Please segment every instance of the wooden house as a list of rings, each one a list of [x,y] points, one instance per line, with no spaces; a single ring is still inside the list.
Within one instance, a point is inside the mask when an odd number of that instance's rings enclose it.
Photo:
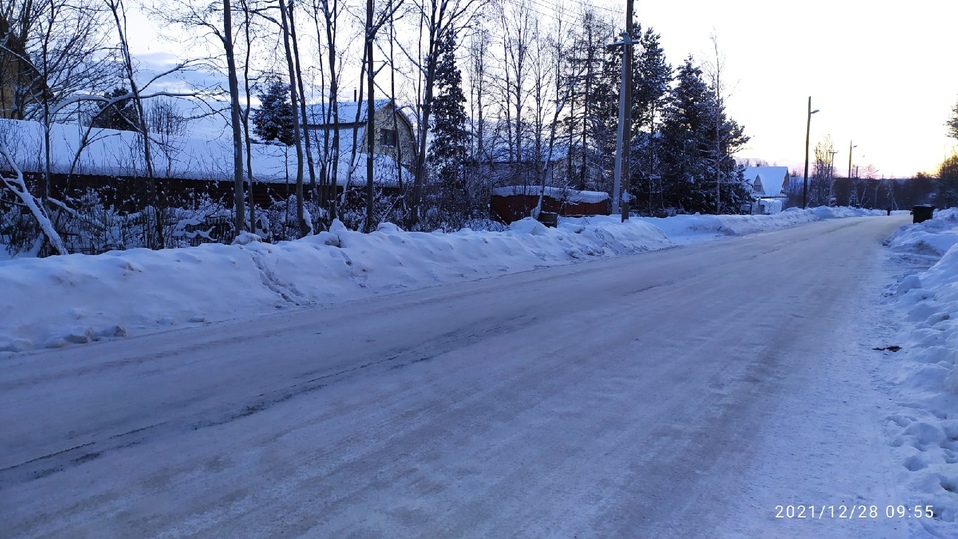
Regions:
[[[320,155],[332,145],[335,131],[339,134],[341,157],[352,153],[356,142],[355,154],[366,153],[368,146],[366,135],[368,102],[354,102],[338,102],[335,112],[325,103],[307,105],[307,129],[313,133],[313,140]],[[373,155],[388,155],[398,163],[411,169],[415,161],[416,149],[416,139],[412,124],[400,107],[391,99],[374,101],[374,116],[375,132],[373,138]]]
[[[751,189],[753,201],[752,213],[759,214],[770,214],[779,212],[783,209],[784,203],[787,199],[787,194],[789,179],[789,172],[787,167],[775,166],[765,166],[763,167],[745,167],[743,171],[744,178],[747,184]]]

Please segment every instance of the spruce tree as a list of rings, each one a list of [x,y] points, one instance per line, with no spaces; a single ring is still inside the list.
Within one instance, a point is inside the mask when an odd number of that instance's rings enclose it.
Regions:
[[[715,183],[719,178],[722,183],[723,211],[737,211],[748,199],[749,194],[742,183],[741,170],[731,156],[749,140],[742,127],[727,117],[723,105],[718,102],[715,90],[704,81],[701,69],[695,66],[690,55],[678,70],[675,85],[671,92],[665,109],[662,128],[656,154],[661,163],[665,203],[682,212],[715,212]]]
[[[288,147],[295,142],[295,136],[293,116],[294,112],[289,97],[289,85],[274,79],[268,83],[265,91],[257,95],[262,105],[252,112],[253,131],[260,140],[267,142],[276,140]]]
[[[660,127],[656,118],[661,116],[672,78],[672,68],[666,59],[664,51],[660,44],[660,36],[650,28],[643,33],[640,25],[635,24],[633,33],[637,38],[638,43],[635,47],[635,64],[633,68],[633,139],[631,143],[631,190],[638,203],[633,206],[636,210],[652,213],[662,206],[661,183],[657,179],[655,149],[652,141]]]
[[[435,93],[429,104],[431,109],[430,127],[432,138],[427,154],[430,173],[437,182],[431,198],[436,211],[433,215],[438,219],[432,226],[441,229],[458,229],[469,218],[468,211],[471,204],[463,179],[463,169],[468,153],[469,136],[466,127],[465,98],[461,89],[462,77],[455,58],[456,46],[455,35],[451,32],[445,35],[436,48]]]
[[[633,107],[632,116],[635,123],[636,132],[643,128],[648,128],[652,121],[653,114],[660,111],[660,107],[669,90],[669,84],[672,79],[672,68],[666,59],[664,51],[660,44],[660,35],[650,28],[643,33],[640,25],[635,23],[633,34],[636,38],[637,43],[634,48],[633,85]]]
[[[131,94],[124,87],[118,87],[103,96],[112,103],[101,103],[99,112],[90,123],[93,127],[129,131],[138,131],[139,121],[139,116],[131,96],[125,99],[117,99]]]
[[[456,47],[455,34],[448,33],[437,48],[438,59],[435,76],[436,94],[431,104],[432,116],[431,128],[433,136],[428,155],[428,161],[437,179],[443,186],[458,186],[461,179],[461,169],[467,156],[469,138],[466,128],[465,98],[462,91],[462,77],[455,58]]]

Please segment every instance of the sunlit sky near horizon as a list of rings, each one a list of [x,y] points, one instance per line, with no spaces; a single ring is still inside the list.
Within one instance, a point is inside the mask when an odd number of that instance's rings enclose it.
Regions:
[[[812,97],[812,108],[820,110],[811,119],[811,160],[815,143],[830,135],[834,145],[836,174],[847,174],[850,143],[854,145],[852,160],[862,174],[869,164],[883,177],[910,177],[919,172],[934,172],[941,161],[957,148],[958,141],[947,138],[944,124],[958,100],[958,43],[955,39],[958,0],[915,0],[905,3],[858,0],[806,0],[798,2],[759,0],[686,0],[682,2],[634,0],[636,20],[659,33],[668,61],[676,67],[691,53],[698,63],[714,62],[713,33],[717,38],[728,96],[726,103],[729,114],[742,125],[752,140],[736,157],[758,159],[800,171],[803,165],[808,96]],[[138,21],[141,17],[131,12],[131,46],[135,56],[169,50],[169,45],[161,45]],[[533,0],[532,7],[542,13],[563,4],[568,17],[577,11],[576,3],[565,0]],[[625,0],[594,0],[604,14],[624,13]]]
[[[728,111],[753,139],[738,157],[758,158],[794,169],[803,167],[808,96],[817,112],[811,118],[811,147],[829,134],[838,152],[835,157],[836,174],[847,175],[850,142],[855,145],[852,162],[863,172],[869,163],[884,177],[910,177],[919,171],[932,173],[958,142],[947,137],[944,124],[958,101],[958,0],[914,0],[906,2],[863,0],[805,0],[793,2],[770,0],[685,0],[681,2],[635,0],[636,19],[661,35],[663,48],[672,65],[679,65],[689,53],[701,62],[714,57],[711,35],[715,33],[724,62],[723,78],[729,85]],[[600,0],[600,5],[624,10],[625,0]]]

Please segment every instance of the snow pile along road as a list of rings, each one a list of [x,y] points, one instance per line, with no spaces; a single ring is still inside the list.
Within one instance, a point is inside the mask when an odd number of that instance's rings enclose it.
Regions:
[[[805,211],[789,211],[769,216],[679,216],[662,219],[633,219],[621,224],[618,217],[562,218],[558,228],[547,228],[532,219],[515,222],[505,232],[476,232],[467,230],[449,234],[406,232],[389,223],[370,234],[353,233],[337,222],[330,231],[289,243],[265,244],[248,235],[233,245],[208,244],[188,249],[116,251],[97,256],[71,255],[41,259],[23,258],[0,261],[0,354],[158,331],[185,324],[199,324],[257,315],[289,307],[348,301],[368,296],[499,275],[592,258],[629,254],[722,237],[772,230],[828,218],[870,215],[876,212],[838,208],[823,208]]]
[[[935,519],[910,519],[915,534],[924,536],[926,532],[938,537],[958,537],[958,208],[936,212],[934,219],[920,224],[902,226],[889,243],[896,261],[926,266],[934,264],[925,271],[911,271],[887,292],[901,316],[896,341],[888,345],[883,353],[885,377],[897,411],[889,416],[886,428],[894,453],[903,466],[901,483],[905,491],[899,494],[910,506],[933,507]]]
[[[679,244],[691,243],[729,236],[737,236],[783,228],[827,219],[853,217],[869,215],[886,215],[883,211],[841,207],[819,207],[806,210],[791,208],[783,212],[772,215],[685,215],[663,219],[653,218],[639,218],[660,228],[674,241]]]

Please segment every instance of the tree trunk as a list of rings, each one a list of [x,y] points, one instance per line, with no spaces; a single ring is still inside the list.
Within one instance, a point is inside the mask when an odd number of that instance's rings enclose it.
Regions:
[[[302,138],[298,108],[297,85],[295,78],[295,69],[290,40],[290,35],[286,4],[285,0],[279,0],[283,38],[290,83],[291,105],[293,109],[294,131],[294,137],[297,155],[296,193],[297,201],[297,221],[301,238],[309,234],[309,226],[305,219],[304,211],[303,166],[304,160]]]
[[[297,82],[300,99],[300,111],[302,118],[302,128],[306,161],[309,176],[311,197],[314,200],[318,198],[315,171],[312,158],[311,144],[308,132],[308,121],[305,100],[304,85],[303,81],[295,27],[295,23],[293,14],[294,10],[294,0],[289,3],[289,19],[290,39],[292,43],[295,67],[295,78]]]
[[[232,37],[232,28],[230,0],[223,0],[224,11],[223,20],[224,29],[223,41],[227,62],[229,88],[231,100],[231,117],[233,144],[234,207],[235,211],[234,233],[236,237],[244,231],[245,211],[243,156],[238,81]]]

